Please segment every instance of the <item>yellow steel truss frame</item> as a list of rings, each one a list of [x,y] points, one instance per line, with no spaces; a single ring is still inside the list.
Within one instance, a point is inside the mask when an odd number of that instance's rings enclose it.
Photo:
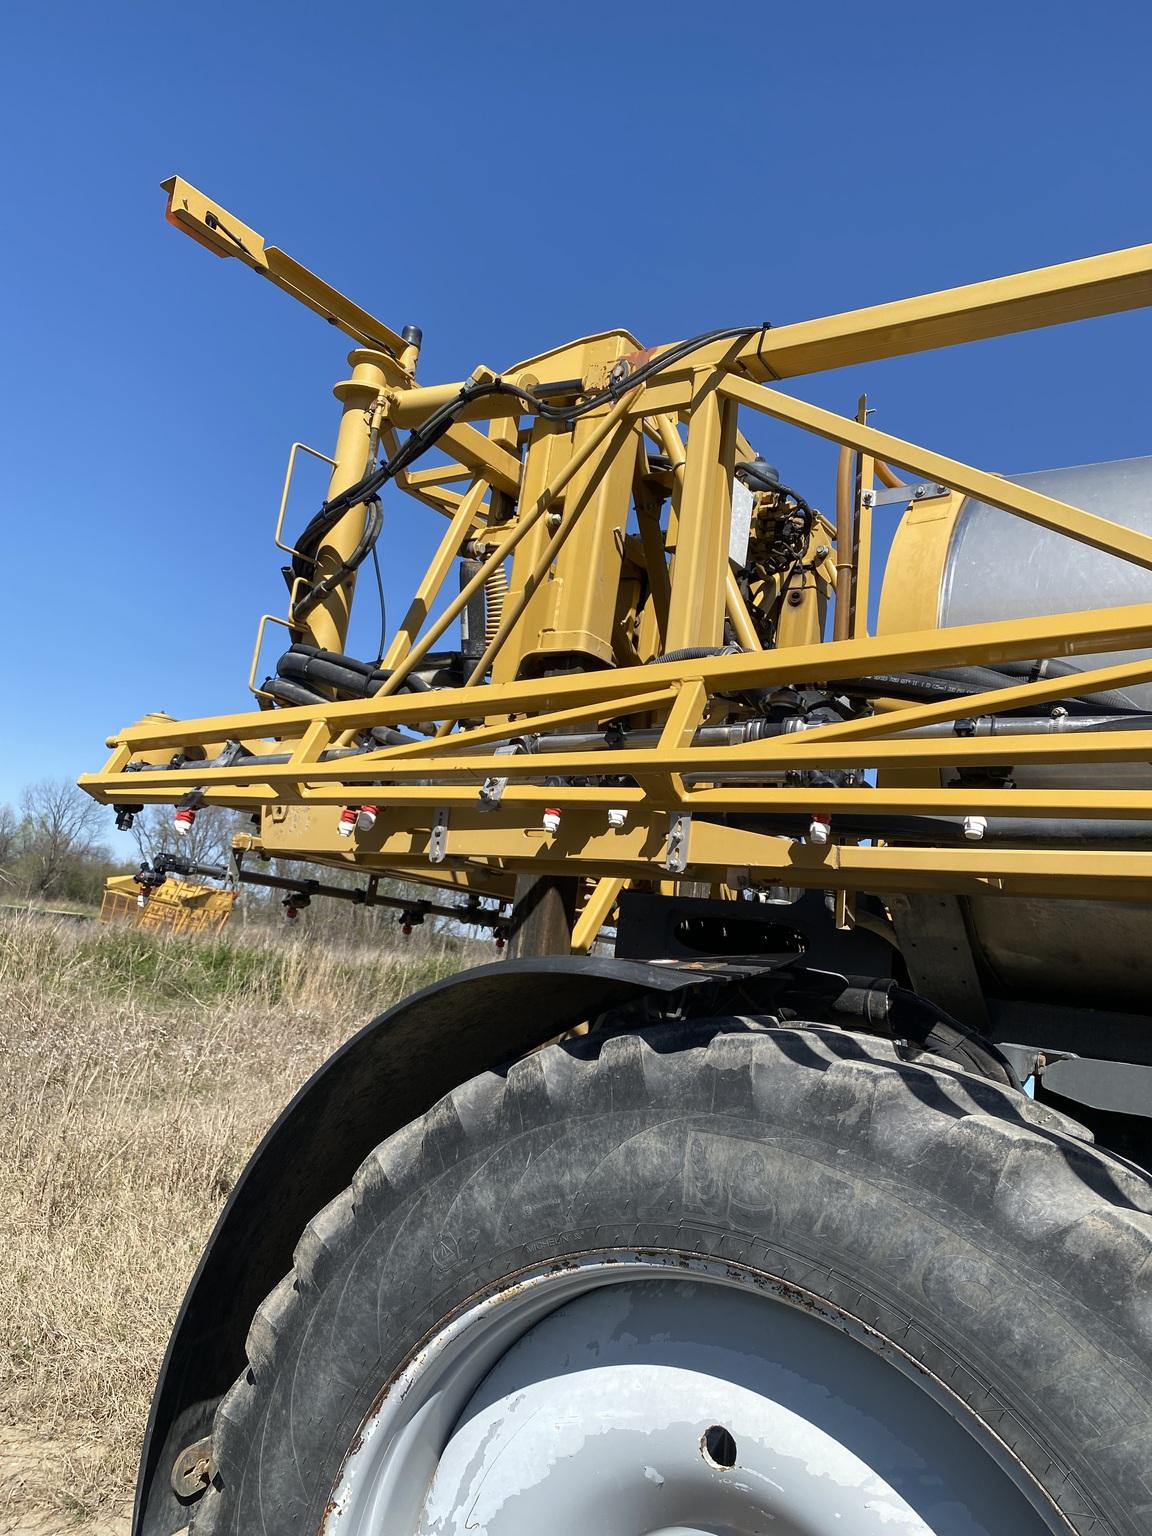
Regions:
[[[625,331],[583,339],[511,368],[501,377],[522,390],[559,389],[599,405],[573,427],[534,416],[521,398],[495,393],[464,405],[439,443],[453,461],[399,475],[400,488],[447,517],[442,540],[383,658],[392,675],[372,698],[252,711],[183,722],[151,717],[112,736],[108,763],[81,784],[109,804],[197,802],[258,810],[263,850],[506,896],[516,873],[579,873],[597,881],[577,926],[576,945],[587,948],[625,881],[703,880],[720,890],[765,882],[843,890],[980,890],[1152,900],[1152,846],[1093,851],[1059,846],[911,847],[838,835],[836,817],[914,815],[1152,820],[1152,789],[1091,788],[1104,765],[1152,763],[1152,730],[1013,732],[1010,719],[992,736],[913,737],[911,730],[1051,704],[1068,693],[1067,678],[1049,678],[928,706],[877,698],[875,714],[735,745],[699,744],[699,729],[741,718],[739,700],[752,692],[884,673],[1152,648],[1152,604],[866,637],[862,593],[845,639],[824,640],[823,610],[837,583],[831,523],[815,519],[801,585],[758,595],[781,606],[770,647],[728,563],[734,462],[748,452],[736,419],[742,406],[817,435],[861,456],[861,485],[891,464],[1083,544],[1152,570],[1152,537],[780,392],[765,382],[1131,308],[1152,302],[1152,245],[707,345],[633,386],[628,375],[650,358]],[[417,385],[418,347],[352,304],[177,177],[168,186],[173,220],[222,255],[237,256],[353,336],[352,377],[335,388],[343,408],[329,495],[355,484],[380,450],[457,398],[462,385]],[[511,568],[511,586],[461,687],[414,693],[400,691],[468,606]],[[942,783],[942,772],[1001,765],[1081,764],[1085,787],[1041,789]],[[334,651],[344,644],[353,588],[349,578],[304,619],[285,618],[294,637]],[[325,536],[316,571],[337,574],[365,528],[364,505],[351,508]],[[827,845],[750,828],[748,816],[832,816]],[[1082,693],[1152,682],[1152,658],[1084,672]],[[335,806],[376,805],[376,827],[349,842],[335,836]],[[812,789],[798,775],[840,769],[879,770],[882,783]],[[448,573],[465,550],[478,562],[462,589],[431,619]],[[428,732],[407,746],[367,747],[360,733],[384,725]],[[549,736],[578,729],[604,737],[596,751],[549,750]],[[589,653],[584,669],[551,676],[561,636]],[[729,626],[744,651],[651,661],[659,653],[716,649]],[[558,828],[542,826],[543,809],[560,812]]]

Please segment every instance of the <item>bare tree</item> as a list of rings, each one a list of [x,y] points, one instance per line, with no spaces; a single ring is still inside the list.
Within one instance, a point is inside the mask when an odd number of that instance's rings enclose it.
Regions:
[[[19,856],[21,847],[21,827],[19,819],[10,805],[4,803],[0,808],[0,887],[11,887],[17,883],[13,870]]]
[[[18,856],[20,845],[20,821],[10,805],[0,803],[0,871],[7,870]]]
[[[98,837],[106,810],[66,779],[44,779],[26,787],[21,798],[22,824],[17,835],[19,845],[18,862],[28,893],[47,897],[58,893],[84,862],[106,855]]]

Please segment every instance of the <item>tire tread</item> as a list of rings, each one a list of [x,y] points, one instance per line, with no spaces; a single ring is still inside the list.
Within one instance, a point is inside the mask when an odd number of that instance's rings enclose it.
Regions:
[[[449,1167],[472,1147],[546,1116],[554,1119],[618,1097],[632,1105],[672,1100],[681,1114],[731,1104],[798,1125],[831,1119],[839,1136],[877,1163],[908,1167],[929,1186],[973,1192],[989,1222],[1008,1242],[1044,1253],[1051,1272],[1087,1306],[1105,1309],[1152,1372],[1152,1183],[1127,1164],[1091,1144],[1076,1123],[1019,1092],[925,1055],[910,1063],[887,1041],[824,1029],[766,1029],[740,1020],[694,1021],[610,1035],[575,1037],[467,1082],[372,1152],[344,1191],[310,1221],[295,1250],[294,1267],[257,1310],[248,1338],[248,1368],[218,1406],[213,1434],[219,1476],[193,1510],[192,1536],[234,1536],[231,1479],[237,1477],[259,1432],[266,1395],[287,1340],[307,1326],[318,1290],[356,1252],[366,1223],[377,1225],[430,1173]],[[1104,1529],[1085,1509],[1082,1530]],[[1068,1490],[1068,1513],[1074,1520],[1078,1492]],[[1152,1431],[1151,1422],[1129,1427],[1133,1435]],[[809,1071],[781,1071],[791,1062]]]

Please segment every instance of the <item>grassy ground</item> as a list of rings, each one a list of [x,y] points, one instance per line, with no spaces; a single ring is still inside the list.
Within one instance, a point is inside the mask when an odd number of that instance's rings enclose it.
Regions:
[[[70,1530],[121,1515],[128,1499],[152,1385],[179,1301],[212,1223],[255,1142],[298,1085],[348,1034],[403,994],[488,953],[462,955],[459,941],[417,938],[396,951],[309,945],[307,932],[171,940],[121,929],[17,917],[0,919],[0,1532]]]

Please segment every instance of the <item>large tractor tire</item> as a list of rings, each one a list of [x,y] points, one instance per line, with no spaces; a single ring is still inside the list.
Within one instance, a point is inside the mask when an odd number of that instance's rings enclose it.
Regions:
[[[215,1480],[191,1512],[193,1536],[546,1536],[894,1536],[1149,1535],[1152,1505],[1152,1184],[1134,1168],[1092,1148],[1071,1123],[1021,1094],[928,1057],[912,1064],[887,1043],[809,1026],[768,1030],[728,1018],[569,1040],[469,1082],[378,1148],[299,1240],[294,1268],[258,1311],[248,1339],[249,1368],[219,1407],[214,1433]]]

